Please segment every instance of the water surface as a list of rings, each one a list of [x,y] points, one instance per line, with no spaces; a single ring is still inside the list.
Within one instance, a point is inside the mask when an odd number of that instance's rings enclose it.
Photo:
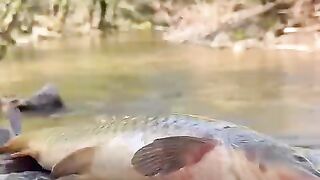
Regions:
[[[92,121],[96,115],[103,113],[111,115],[142,114],[150,115],[167,114],[174,112],[203,115],[247,125],[262,132],[277,134],[314,134],[319,135],[320,119],[320,67],[319,54],[313,53],[256,50],[250,50],[241,54],[235,54],[228,50],[215,50],[202,46],[179,44],[172,44],[161,41],[158,34],[137,32],[129,34],[121,34],[100,39],[76,38],[43,42],[35,46],[17,47],[10,50],[6,59],[0,62],[0,95],[11,94],[16,94],[20,96],[27,96],[47,82],[55,83],[59,88],[68,108],[77,113],[54,119],[26,117],[24,121],[24,127],[28,130],[58,124],[72,120],[73,123],[79,121]]]

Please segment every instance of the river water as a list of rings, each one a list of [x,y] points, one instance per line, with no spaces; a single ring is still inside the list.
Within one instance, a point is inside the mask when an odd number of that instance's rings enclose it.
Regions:
[[[251,50],[241,53],[234,53],[230,50],[216,50],[202,46],[182,44],[172,44],[160,40],[159,35],[155,33],[136,32],[128,34],[118,34],[111,37],[97,38],[65,38],[61,40],[44,41],[36,45],[11,48],[6,58],[0,62],[0,95],[11,95],[15,94],[21,97],[28,96],[44,84],[50,82],[57,85],[66,104],[73,114],[56,118],[38,117],[25,117],[23,126],[26,130],[30,130],[62,123],[66,121],[93,121],[95,116],[104,113],[111,115],[151,115],[168,114],[173,112],[202,115],[227,120],[248,126],[262,132],[272,134],[306,134],[319,135],[320,117],[320,54],[288,51],[277,51]]]

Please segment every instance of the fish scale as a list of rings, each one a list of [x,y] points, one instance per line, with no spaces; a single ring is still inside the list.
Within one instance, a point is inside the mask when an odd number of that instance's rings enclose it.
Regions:
[[[174,136],[187,136],[217,140],[221,143],[220,147],[227,149],[241,151],[248,156],[253,155],[258,164],[262,162],[268,164],[279,164],[301,170],[310,174],[318,175],[320,174],[306,158],[298,153],[290,147],[249,129],[229,122],[201,117],[197,116],[172,114],[166,117],[131,117],[127,116],[120,118],[112,118],[109,120],[102,120],[99,122],[85,123],[81,123],[70,126],[64,126],[44,129],[34,132],[26,133],[13,139],[9,144],[17,144],[19,140],[28,141],[27,147],[20,147],[14,151],[23,151],[23,148],[31,150],[39,154],[37,161],[45,168],[50,170],[56,165],[71,154],[87,147],[94,147],[94,155],[89,172],[94,175],[119,178],[125,179],[129,177],[135,177],[143,179],[143,176],[134,171],[130,162],[136,151],[152,142],[156,139]],[[161,163],[175,157],[170,156],[166,158],[155,158]],[[120,173],[129,169],[130,176]],[[224,162],[233,162],[225,159]],[[221,180],[230,180],[228,179],[218,179]],[[177,163],[180,161],[171,161]],[[150,167],[156,167],[151,164]],[[173,165],[168,167],[177,167]]]

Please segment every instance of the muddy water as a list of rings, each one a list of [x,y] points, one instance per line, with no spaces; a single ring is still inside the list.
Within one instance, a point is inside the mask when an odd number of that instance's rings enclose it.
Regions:
[[[47,82],[55,83],[59,88],[63,97],[73,114],[49,119],[42,118],[26,117],[24,121],[24,128],[29,130],[44,126],[49,126],[69,121],[92,121],[97,114],[106,113],[110,115],[143,114],[167,114],[173,112],[203,115],[227,120],[246,125],[263,132],[275,134],[319,134],[320,120],[320,56],[316,53],[310,53],[275,51],[251,50],[241,54],[236,54],[229,50],[214,50],[206,47],[187,45],[170,44],[159,40],[158,34],[137,32],[129,34],[121,34],[100,39],[86,38],[68,38],[57,41],[43,42],[35,46],[17,47],[10,50],[6,59],[0,62],[0,94],[16,94],[20,96],[27,96]]]

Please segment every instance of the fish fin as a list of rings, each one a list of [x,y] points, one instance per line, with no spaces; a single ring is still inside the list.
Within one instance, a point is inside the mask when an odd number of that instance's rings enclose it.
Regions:
[[[56,179],[57,180],[77,180],[81,179],[81,175],[77,175],[73,174],[71,175],[63,176]]]
[[[73,175],[64,176],[57,179],[55,180],[96,180],[98,179],[91,176],[84,175],[80,175],[72,174]]]
[[[201,138],[186,136],[176,136],[172,137],[168,137],[154,140],[153,142],[143,147],[136,152],[133,157],[131,161],[132,164],[137,171],[146,176],[154,176],[158,174],[165,175],[178,170],[184,167],[189,166],[195,164],[201,160],[205,154],[214,148],[219,142],[216,140],[211,139]]]
[[[17,158],[29,156],[35,159],[37,159],[37,152],[34,151],[29,149],[28,149],[18,152],[13,153],[9,156],[11,156],[11,158],[15,159],[13,158]]]
[[[51,173],[55,178],[76,174],[81,174],[87,171],[91,166],[91,165],[96,147],[87,147],[78,150],[72,153],[63,159],[54,166]]]

